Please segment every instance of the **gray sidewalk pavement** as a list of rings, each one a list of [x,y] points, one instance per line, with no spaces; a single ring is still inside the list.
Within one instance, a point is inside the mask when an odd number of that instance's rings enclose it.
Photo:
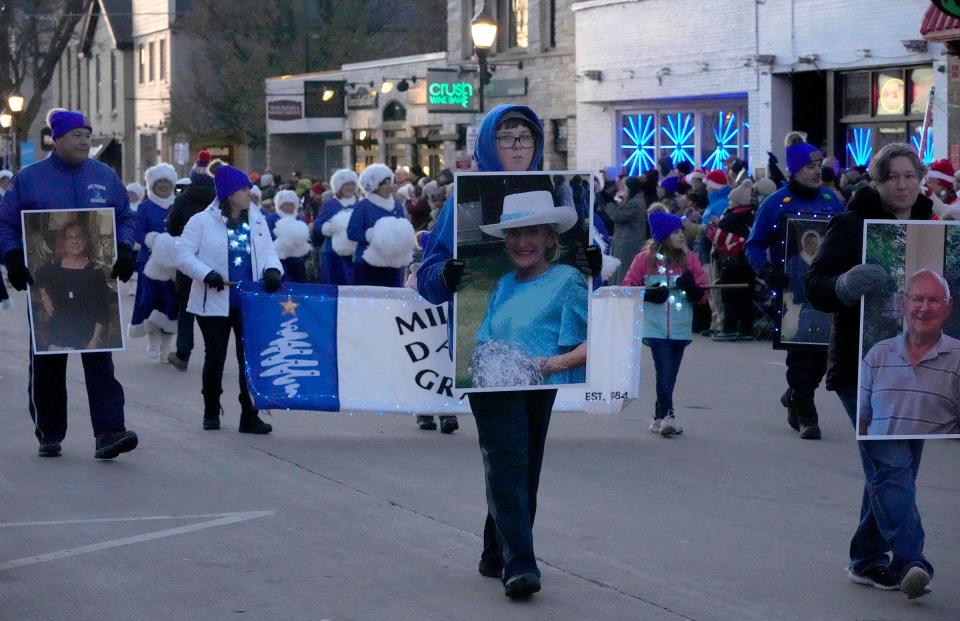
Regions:
[[[928,441],[920,476],[919,502],[927,537],[927,553],[936,570],[932,594],[917,601],[851,584],[844,575],[849,539],[856,525],[863,479],[851,428],[834,394],[818,393],[824,440],[802,442],[787,426],[778,398],[783,389],[783,355],[764,343],[719,344],[698,338],[687,351],[677,390],[678,417],[686,432],[668,440],[647,432],[653,397],[652,363],[644,351],[643,395],[615,416],[555,413],[547,443],[535,537],[544,590],[525,603],[508,601],[499,582],[476,573],[485,508],[482,467],[473,420],[466,415],[454,436],[417,430],[412,416],[273,412],[270,436],[254,437],[237,434],[236,364],[228,359],[223,430],[201,431],[201,338],[187,373],[146,361],[142,339],[114,358],[127,395],[127,425],[140,435],[140,448],[111,462],[96,461],[79,357],[72,355],[69,370],[70,424],[62,458],[39,459],[26,404],[27,337],[23,294],[13,294],[18,308],[0,314],[0,456],[0,619],[21,621],[106,619],[427,620],[533,619],[648,620],[960,620],[960,441]]]

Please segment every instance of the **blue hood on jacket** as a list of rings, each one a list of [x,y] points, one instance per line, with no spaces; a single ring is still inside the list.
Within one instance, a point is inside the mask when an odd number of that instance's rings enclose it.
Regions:
[[[529,170],[540,170],[542,166],[544,142],[544,135],[542,123],[536,114],[531,108],[521,105],[501,105],[492,109],[484,118],[481,124],[474,154],[478,169],[483,172],[502,171],[503,169],[498,156],[495,139],[497,127],[508,112],[520,112],[536,129],[535,134],[536,138],[535,153]]]

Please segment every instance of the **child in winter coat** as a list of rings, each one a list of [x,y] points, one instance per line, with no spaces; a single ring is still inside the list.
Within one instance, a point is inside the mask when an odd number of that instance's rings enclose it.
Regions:
[[[270,228],[276,250],[284,269],[283,280],[288,282],[303,283],[307,282],[306,257],[312,249],[309,239],[310,235],[308,226],[297,214],[299,206],[299,200],[294,192],[287,190],[282,190],[275,195],[276,212],[267,217],[268,226],[273,219],[273,224]]]
[[[746,258],[744,247],[754,220],[754,209],[752,205],[752,180],[746,179],[729,194],[730,205],[717,224],[711,226],[707,233],[713,247],[714,256],[719,269],[719,283],[724,285],[737,284],[753,285],[754,273]],[[721,301],[723,308],[723,327],[721,332],[712,336],[715,341],[753,340],[753,308],[751,302],[751,292],[749,288],[725,289],[721,292]]]
[[[673,405],[673,393],[684,349],[692,340],[693,305],[705,302],[708,296],[706,276],[699,258],[687,248],[681,218],[663,211],[654,211],[647,216],[652,238],[644,250],[635,257],[622,284],[626,286],[644,286],[644,344],[650,347],[655,367],[657,400],[654,418],[650,427],[651,432],[667,436],[682,433],[682,428],[676,423]]]
[[[357,201],[356,193],[359,182],[356,173],[348,169],[342,169],[335,172],[331,178],[332,197],[324,203],[313,225],[313,236],[314,244],[321,247],[320,283],[331,285],[354,285],[353,257],[357,244],[349,240],[346,235],[347,226]]]

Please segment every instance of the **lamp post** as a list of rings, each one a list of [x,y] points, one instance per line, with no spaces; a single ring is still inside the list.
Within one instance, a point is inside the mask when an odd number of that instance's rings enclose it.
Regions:
[[[482,115],[485,111],[484,106],[485,99],[484,94],[485,87],[490,81],[491,75],[488,70],[487,57],[496,39],[498,25],[495,19],[486,12],[484,7],[475,15],[471,23],[471,36],[478,59],[479,71],[479,111]]]

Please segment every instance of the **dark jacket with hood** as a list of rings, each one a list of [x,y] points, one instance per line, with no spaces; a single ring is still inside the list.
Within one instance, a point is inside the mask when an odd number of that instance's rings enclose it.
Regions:
[[[863,224],[865,219],[895,219],[894,215],[883,208],[879,194],[873,187],[865,187],[855,193],[848,205],[848,211],[835,216],[830,220],[825,236],[804,280],[805,292],[813,307],[824,312],[833,313],[833,325],[829,348],[826,386],[828,390],[851,390],[857,387],[860,324],[860,303],[849,307],[839,300],[835,290],[837,278],[853,267],[862,263],[863,245]],[[910,220],[929,220],[932,216],[932,202],[920,194],[910,212]]]
[[[417,284],[419,293],[430,302],[436,304],[452,301],[453,293],[444,286],[441,274],[445,262],[453,257],[453,226],[455,205],[452,196],[446,203],[441,211],[435,228],[424,251],[424,259],[417,273]],[[503,171],[497,152],[495,137],[497,128],[504,116],[509,112],[519,112],[528,120],[533,128],[536,140],[534,156],[528,170],[536,171],[541,169],[543,156],[543,130],[541,122],[532,109],[521,105],[500,105],[490,111],[482,122],[475,148],[474,155],[479,172]],[[452,340],[453,312],[451,304],[449,308],[448,335]]]
[[[197,174],[191,173],[192,183],[185,188],[175,199],[167,215],[166,230],[171,236],[178,237],[183,233],[184,228],[191,217],[207,208],[217,196],[213,177],[205,174]],[[178,296],[184,299],[188,298],[192,282],[190,278],[178,271],[176,284]]]

